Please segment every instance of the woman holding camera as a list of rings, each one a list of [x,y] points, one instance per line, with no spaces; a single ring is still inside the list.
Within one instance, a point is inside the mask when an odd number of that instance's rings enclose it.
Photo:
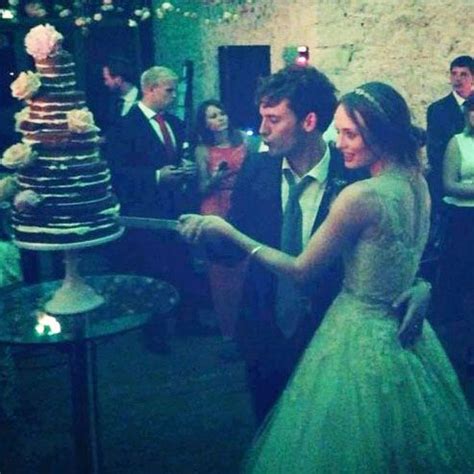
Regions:
[[[245,158],[248,148],[245,135],[239,130],[230,125],[228,116],[223,105],[218,100],[210,99],[201,103],[197,110],[196,119],[196,128],[198,144],[195,150],[195,155],[198,173],[198,185],[201,197],[200,212],[205,215],[217,215],[225,218],[229,210],[232,191],[236,177]],[[211,263],[208,270],[213,303],[220,330],[225,342],[221,357],[228,360],[236,358],[237,352],[233,341],[241,296],[243,276],[245,271],[245,261],[233,267],[227,267],[217,264]]]
[[[222,216],[226,215],[230,206],[230,198],[235,179],[247,152],[247,146],[244,134],[230,125],[228,116],[222,104],[218,100],[211,99],[201,103],[197,110],[196,121],[196,128],[198,143],[195,152],[196,162],[198,170],[198,180],[199,190],[202,196],[201,209],[201,214],[210,214]]]

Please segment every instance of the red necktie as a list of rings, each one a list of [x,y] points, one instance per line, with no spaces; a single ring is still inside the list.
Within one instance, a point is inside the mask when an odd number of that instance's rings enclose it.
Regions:
[[[164,147],[165,147],[167,157],[169,162],[174,163],[176,159],[176,154],[174,145],[170,134],[168,128],[164,119],[160,114],[156,114],[153,118],[158,124],[160,128],[162,134]]]

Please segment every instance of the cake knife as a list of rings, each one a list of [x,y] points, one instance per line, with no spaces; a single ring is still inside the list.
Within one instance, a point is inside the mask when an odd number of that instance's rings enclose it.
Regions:
[[[125,216],[119,216],[119,223],[125,227],[130,228],[135,228],[157,230],[177,230],[178,221],[171,219],[152,218]]]

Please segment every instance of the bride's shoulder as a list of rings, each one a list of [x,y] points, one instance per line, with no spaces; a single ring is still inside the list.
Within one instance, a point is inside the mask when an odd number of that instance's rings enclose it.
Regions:
[[[354,202],[363,201],[367,201],[373,199],[377,193],[376,188],[374,185],[373,179],[370,178],[354,182],[343,189],[338,197],[345,201],[356,201]]]
[[[334,202],[331,210],[337,213],[340,212],[347,214],[363,216],[365,220],[370,221],[377,218],[379,213],[379,196],[370,178],[365,180],[358,181],[348,186],[342,190]]]

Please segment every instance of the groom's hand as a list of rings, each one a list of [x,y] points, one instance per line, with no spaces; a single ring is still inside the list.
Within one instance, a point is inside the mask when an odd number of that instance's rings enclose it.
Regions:
[[[399,340],[402,347],[407,348],[415,344],[422,334],[423,324],[429,304],[431,293],[431,285],[422,279],[418,279],[414,286],[404,292],[394,301],[393,306],[399,313],[403,308],[404,312],[401,316],[401,321],[398,333]]]

